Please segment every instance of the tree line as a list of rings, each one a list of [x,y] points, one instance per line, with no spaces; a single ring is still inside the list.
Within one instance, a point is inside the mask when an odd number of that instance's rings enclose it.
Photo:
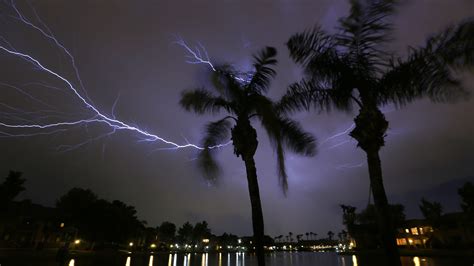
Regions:
[[[364,229],[364,233],[371,233],[380,239],[380,232],[372,225],[377,225],[377,217],[375,205],[370,204],[364,209],[358,212],[356,207],[342,204],[340,206],[343,212],[342,221],[349,233],[354,236],[358,232],[355,232],[356,227]],[[458,223],[471,230],[474,228],[474,199],[474,186],[471,182],[467,182],[462,186],[457,191],[461,201],[460,206],[462,210],[462,216],[460,216]],[[441,228],[443,224],[443,208],[441,203],[436,201],[429,201],[423,197],[420,201],[419,208],[424,218],[435,230]],[[389,204],[390,216],[388,217],[396,228],[403,228],[406,218],[404,205],[399,204]]]
[[[192,244],[198,243],[204,238],[209,238],[211,235],[211,230],[206,221],[199,222],[194,225],[186,221],[181,227],[177,228],[175,224],[170,222],[163,222],[160,226],[154,227],[147,227],[147,221],[139,220],[135,207],[127,204],[119,200],[114,200],[110,201],[102,198],[89,189],[77,188],[73,188],[68,191],[56,201],[54,222],[77,229],[79,239],[94,243],[113,243],[122,245],[128,243],[138,237],[146,235],[147,241],[152,242]],[[16,171],[10,171],[6,178],[0,185],[0,212],[6,215],[17,215],[20,208],[15,200],[20,193],[25,190],[25,179],[22,172]],[[25,200],[21,203],[28,204],[32,204],[29,200]]]

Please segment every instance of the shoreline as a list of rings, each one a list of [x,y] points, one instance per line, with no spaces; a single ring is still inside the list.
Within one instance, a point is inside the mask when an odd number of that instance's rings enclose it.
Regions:
[[[404,256],[415,257],[415,256],[422,257],[474,257],[474,249],[463,249],[459,250],[449,249],[399,249],[400,256]],[[379,255],[383,255],[383,250],[353,250],[355,251],[338,252],[338,254],[343,255],[356,255],[360,256]]]

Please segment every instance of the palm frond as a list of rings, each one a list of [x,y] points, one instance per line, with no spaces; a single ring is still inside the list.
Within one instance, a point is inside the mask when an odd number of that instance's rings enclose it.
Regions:
[[[215,71],[212,77],[212,81],[215,89],[220,95],[228,101],[234,101],[242,97],[243,93],[243,90],[240,84],[236,80],[235,78],[237,71],[229,65],[223,65],[221,66],[217,66]]]
[[[276,75],[276,71],[270,66],[276,65],[277,61],[275,58],[277,53],[276,49],[272,47],[265,47],[259,54],[254,56],[254,61],[253,65],[255,69],[255,71],[247,87],[253,91],[259,93],[266,92],[268,89],[271,79]]]
[[[470,21],[462,24],[455,28],[450,28],[439,34],[428,39],[427,43],[424,47],[416,49],[411,49],[409,57],[405,60],[399,58],[391,61],[391,67],[388,72],[384,75],[380,81],[380,101],[383,103],[392,102],[398,105],[404,105],[422,97],[429,97],[432,101],[450,101],[469,96],[468,90],[463,87],[461,82],[453,73],[453,68],[464,67],[472,67],[474,64],[474,23]]]
[[[333,38],[329,35],[317,25],[311,30],[309,30],[293,35],[286,44],[290,52],[290,56],[295,62],[304,66],[308,66],[311,61],[314,60],[314,57],[324,55],[328,53],[333,53],[336,51],[334,49],[336,45]]]
[[[285,196],[288,188],[287,178],[288,178],[286,171],[284,151],[283,146],[279,124],[279,114],[275,107],[274,103],[268,98],[260,94],[254,94],[249,96],[249,103],[253,106],[252,110],[259,119],[268,136],[272,146],[275,149],[277,157],[277,170],[279,183]]]
[[[204,138],[202,141],[203,150],[199,153],[198,158],[198,165],[206,178],[213,183],[216,180],[220,171],[220,168],[216,161],[214,157],[214,153],[216,152],[216,148],[213,147],[226,141],[230,138],[230,130],[232,123],[228,119],[231,117],[227,117],[220,120],[213,122],[207,124],[205,129]]]
[[[351,57],[351,61],[358,65],[354,66],[360,68],[362,72],[378,72],[377,66],[383,65],[387,57],[387,53],[383,51],[381,46],[390,39],[390,34],[393,28],[393,24],[388,19],[394,14],[396,5],[398,4],[398,0],[351,0],[351,10],[347,17],[340,19],[340,25],[341,33],[336,36],[337,41],[340,46],[347,49],[347,54]]]
[[[293,120],[286,117],[282,117],[279,119],[280,135],[282,140],[286,147],[295,153],[300,154],[306,156],[312,156],[316,155],[316,139],[309,133],[304,131],[300,125],[300,124]]]
[[[277,170],[279,179],[279,183],[285,195],[286,195],[288,188],[288,176],[286,171],[285,154],[284,146],[285,147],[296,153],[306,156],[314,156],[316,153],[316,140],[310,133],[304,132],[300,125],[296,122],[290,119],[280,117],[278,120],[279,127],[279,132],[268,132],[270,137],[273,141],[277,157]]]
[[[309,31],[299,34],[294,35],[287,44],[290,51],[290,55],[295,61],[303,66],[308,79],[313,79],[317,76],[318,82],[313,82],[313,84],[320,83],[327,84],[333,89],[351,94],[353,89],[359,84],[372,78],[367,72],[358,71],[358,64],[354,63],[352,59],[337,48],[333,37],[328,35],[317,27],[313,31]]]
[[[214,113],[218,112],[222,109],[224,109],[228,112],[232,112],[232,107],[231,103],[225,100],[224,98],[215,96],[207,90],[201,89],[197,89],[192,91],[184,91],[181,96],[180,104],[185,110],[189,111],[193,111],[199,114],[210,113]]]
[[[216,182],[221,171],[221,169],[216,160],[214,157],[214,152],[210,149],[206,148],[203,150],[198,154],[197,161],[198,166],[201,172],[204,176],[209,182],[214,183]]]
[[[437,51],[441,56],[449,65],[455,68],[468,67],[474,66],[474,17],[459,24],[455,27],[450,27],[437,36],[431,38],[428,42],[435,43],[437,47]]]
[[[331,88],[320,82],[313,80],[308,81],[304,80],[290,85],[286,93],[277,104],[277,109],[284,113],[302,110],[308,110],[312,107],[317,110],[326,111],[330,111],[334,108],[341,110],[351,110],[352,106],[351,95],[352,95],[350,90],[340,90]]]
[[[349,62],[344,62],[343,58],[336,48],[336,43],[333,37],[329,35],[318,26],[317,25],[314,29],[293,35],[287,43],[288,48],[290,52],[290,57],[297,63],[303,66],[306,74],[310,76],[317,76],[322,79],[331,80],[338,80],[340,77],[352,72],[348,63]]]
[[[277,164],[277,171],[279,180],[279,184],[285,196],[286,196],[288,189],[288,176],[286,170],[285,155],[283,147],[281,140],[278,140],[276,144]]]
[[[277,158],[277,170],[280,184],[284,193],[286,193],[288,187],[287,180],[288,177],[286,172],[284,150],[285,147],[296,153],[308,156],[314,156],[316,147],[315,140],[312,135],[303,131],[298,123],[282,116],[278,111],[275,104],[268,98],[259,94],[255,94],[250,97],[252,104],[255,105],[255,110],[256,114],[269,137],[271,143],[276,152]]]

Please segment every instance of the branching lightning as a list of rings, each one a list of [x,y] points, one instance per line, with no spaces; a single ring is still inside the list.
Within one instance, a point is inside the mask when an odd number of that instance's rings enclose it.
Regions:
[[[201,64],[208,65],[211,70],[215,72],[218,70],[210,60],[209,56],[206,49],[202,44],[198,42],[196,47],[194,49],[185,42],[183,38],[176,36],[176,40],[174,43],[182,47],[188,53],[185,57],[187,58],[186,62],[190,64]],[[232,76],[235,80],[243,84],[248,84],[253,76],[253,71],[243,73],[234,73]]]
[[[23,25],[39,33],[58,48],[63,54],[67,56],[74,71],[76,80],[79,85],[77,89],[74,82],[49,67],[31,54],[15,49],[13,45],[0,35],[0,52],[17,58],[25,61],[30,64],[36,69],[60,81],[65,85],[65,89],[71,92],[76,99],[79,100],[89,113],[86,118],[71,120],[62,120],[50,123],[38,123],[39,118],[33,119],[26,119],[15,116],[15,114],[23,114],[20,109],[1,103],[5,107],[13,111],[13,113],[2,112],[1,114],[11,120],[15,120],[16,124],[4,121],[0,121],[0,128],[15,130],[37,130],[40,132],[28,133],[20,133],[0,132],[0,136],[5,137],[21,137],[52,134],[64,131],[73,126],[95,124],[101,124],[110,128],[109,132],[75,145],[64,145],[60,147],[61,149],[70,150],[84,145],[93,141],[110,135],[120,130],[130,131],[137,134],[141,141],[150,142],[159,142],[168,145],[167,149],[180,149],[187,148],[202,149],[204,148],[188,142],[182,145],[166,139],[139,127],[132,125],[117,118],[114,113],[118,98],[113,103],[111,116],[100,111],[89,98],[79,73],[75,58],[59,40],[53,35],[51,31],[39,17],[33,8],[33,11],[39,24],[35,24],[19,11],[13,0],[8,4],[14,12],[16,19]],[[43,105],[54,108],[28,94],[25,90],[15,86],[7,84],[0,84],[14,89],[35,101],[39,102]],[[205,49],[201,46],[204,55],[198,48],[197,53],[190,49],[187,51],[196,58],[209,58]],[[207,63],[215,72],[215,69],[209,59],[194,63]],[[45,84],[35,84],[52,89],[63,89]],[[215,146],[209,148],[217,148],[227,145],[228,143]],[[39,113],[45,113],[49,111],[36,111]]]

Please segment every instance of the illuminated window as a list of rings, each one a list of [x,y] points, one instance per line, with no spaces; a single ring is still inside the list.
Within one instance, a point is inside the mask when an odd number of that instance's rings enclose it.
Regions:
[[[424,234],[424,232],[422,227],[420,227],[419,230],[420,235]]]
[[[404,232],[409,233],[410,232],[408,228],[404,230],[406,231]]]
[[[407,245],[407,242],[405,238],[398,238],[397,240],[397,244],[398,246]]]
[[[411,227],[411,234],[415,235],[419,235],[417,227],[413,227],[412,229]]]

